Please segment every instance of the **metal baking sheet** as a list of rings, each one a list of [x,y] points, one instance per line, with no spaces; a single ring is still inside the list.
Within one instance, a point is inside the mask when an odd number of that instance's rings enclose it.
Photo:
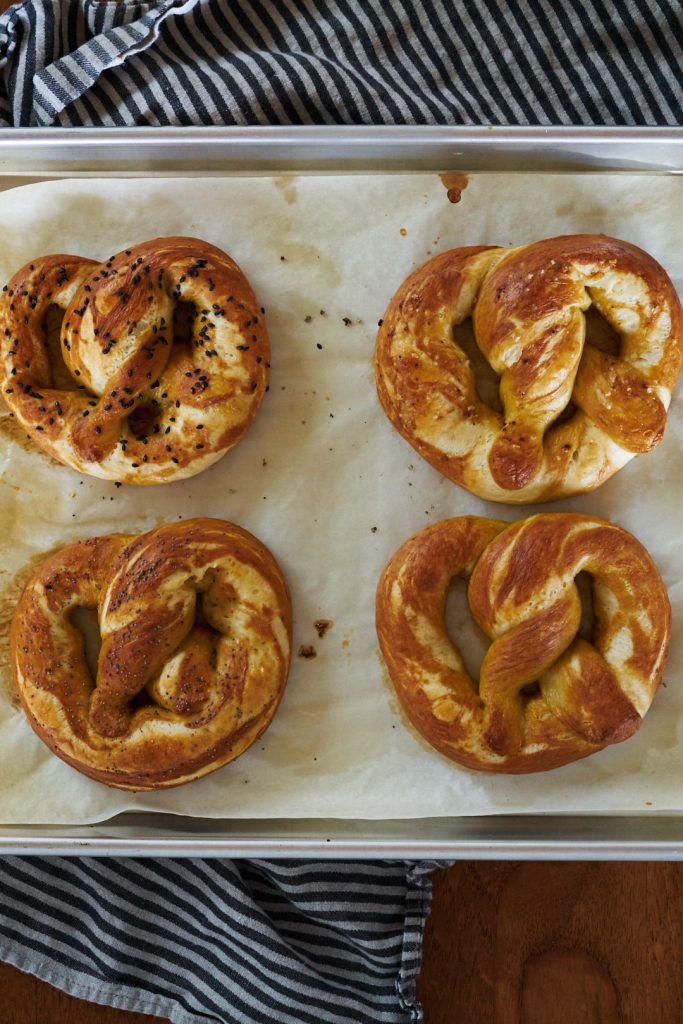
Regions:
[[[669,129],[349,128],[326,128],[9,130],[4,132],[0,152],[0,188],[63,175],[111,175],[289,173],[424,171],[548,171],[575,173],[603,170],[677,174],[683,172],[683,131]],[[184,856],[391,857],[507,859],[683,859],[683,816],[648,814],[633,816],[497,816],[399,821],[219,821],[154,814],[130,813],[93,826],[0,827],[0,852],[12,853]]]

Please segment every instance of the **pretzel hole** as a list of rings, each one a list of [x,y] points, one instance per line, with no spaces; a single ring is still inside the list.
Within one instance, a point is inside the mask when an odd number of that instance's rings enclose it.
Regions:
[[[621,349],[621,340],[619,334],[609,322],[603,317],[595,306],[591,305],[585,313],[585,328],[586,332],[585,343],[592,346],[609,355],[618,356]]]
[[[82,390],[72,376],[64,360],[60,340],[61,329],[65,311],[59,306],[53,303],[48,307],[44,321],[43,326],[51,370],[51,386],[59,390],[68,391]]]
[[[554,422],[554,425],[558,425],[572,418],[576,412],[577,408],[573,402],[569,401],[566,406],[558,416]],[[574,451],[574,456],[578,457],[578,451]]]
[[[173,336],[174,344],[184,344],[191,347],[195,319],[197,314],[197,309],[192,302],[184,301],[180,301],[175,304],[173,319]]]
[[[595,621],[595,617],[593,599],[593,583],[591,575],[587,572],[582,572],[577,575],[574,581],[578,591],[582,611],[580,624],[577,632],[577,636],[587,641],[592,641]]]
[[[462,350],[468,359],[474,378],[476,392],[481,401],[497,412],[503,411],[499,390],[500,377],[492,368],[482,353],[477,344],[474,333],[472,318],[468,317],[460,323],[454,325],[452,329],[453,342]]]
[[[93,608],[79,607],[75,608],[70,617],[71,624],[83,637],[85,660],[93,680],[96,679],[99,654],[101,646],[101,638],[97,610]]]
[[[152,698],[144,686],[132,699],[128,701],[127,708],[132,712],[139,710],[142,708],[156,706],[156,702]]]
[[[158,406],[154,406],[150,404],[141,404],[132,411],[128,418],[129,428],[136,437],[142,436],[146,436],[153,433],[154,427],[160,416],[163,410]]]
[[[467,581],[456,575],[450,581],[446,597],[445,612],[445,623],[448,640],[459,650],[466,672],[476,685],[479,678],[481,665],[490,643],[489,639],[473,620],[467,599]]]

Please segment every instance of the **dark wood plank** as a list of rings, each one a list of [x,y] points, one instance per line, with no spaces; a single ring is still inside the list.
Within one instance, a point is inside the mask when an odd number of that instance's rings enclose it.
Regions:
[[[422,972],[417,989],[425,1010],[425,1024],[592,1024],[679,1024],[683,1019],[683,976],[679,956],[683,945],[683,864],[495,864],[464,863],[435,874],[433,911],[426,929]]]
[[[162,1018],[117,1010],[92,1004],[66,995],[59,990],[5,964],[0,964],[0,1019],[3,1024],[154,1024],[163,1024]]]

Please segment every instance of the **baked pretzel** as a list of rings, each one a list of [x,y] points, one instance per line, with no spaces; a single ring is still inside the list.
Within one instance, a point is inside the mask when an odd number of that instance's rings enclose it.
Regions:
[[[73,544],[48,557],[29,581],[17,605],[10,630],[10,656],[20,698],[32,728],[56,755],[96,781],[125,790],[155,790],[193,781],[238,757],[262,734],[272,720],[286,684],[291,652],[291,607],[287,585],[273,557],[259,540],[231,523],[209,519],[195,519],[168,525],[135,537],[117,535],[99,537]],[[83,636],[69,620],[78,607],[97,608],[102,641],[94,683],[85,659]]]
[[[595,489],[637,454],[649,451],[660,442],[666,423],[666,413],[683,357],[683,310],[667,273],[651,256],[631,244],[600,235],[575,235],[549,239],[517,248],[472,247],[449,250],[425,263],[401,285],[382,320],[374,358],[379,399],[392,424],[420,454],[444,475],[482,498],[509,503],[543,502]],[[476,343],[492,377],[498,375],[501,413],[480,398],[471,361],[453,334],[471,316]],[[592,304],[618,335],[618,352],[613,354],[586,340],[586,312]]]
[[[634,537],[613,523],[585,515],[563,513],[535,515],[512,525],[471,516],[446,520],[420,531],[400,547],[387,564],[378,585],[376,609],[379,644],[400,701],[415,729],[439,752],[467,767],[489,772],[522,773],[552,769],[588,755],[634,734],[653,699],[665,667],[670,637],[671,611],[665,587],[648,553]],[[481,667],[478,688],[467,673],[460,654],[446,633],[445,606],[449,583],[457,575],[469,580],[468,599],[473,619],[492,641]],[[577,635],[583,611],[575,581],[581,571],[592,576],[594,623],[590,641]]]
[[[4,288],[0,304],[0,370],[4,398],[20,424],[39,447],[60,462],[86,474],[126,483],[156,484],[188,477],[207,469],[242,437],[256,414],[267,384],[269,342],[263,316],[249,283],[235,262],[217,247],[194,238],[159,238],[127,249],[101,264],[75,256],[53,255],[34,260],[19,270]],[[174,311],[178,302],[191,304],[195,309],[190,339],[174,341]],[[49,350],[46,319],[52,305],[64,310],[61,331],[61,356]],[[68,371],[63,385],[56,380],[62,359]]]

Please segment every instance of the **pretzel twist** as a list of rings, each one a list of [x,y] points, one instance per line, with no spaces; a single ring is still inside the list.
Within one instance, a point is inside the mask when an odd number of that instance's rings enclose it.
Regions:
[[[398,697],[415,728],[442,754],[470,768],[494,772],[517,773],[548,770],[586,756],[634,734],[651,703],[664,671],[670,639],[671,611],[665,587],[648,553],[633,536],[610,522],[584,515],[559,513],[533,516],[512,525],[470,516],[445,520],[418,533],[399,548],[384,570],[378,586],[376,607],[378,640]],[[445,607],[449,584],[454,575],[469,579],[468,600],[472,616],[491,641],[481,667],[478,688],[468,675],[460,655],[446,632]],[[583,609],[574,579],[583,571],[592,578],[594,625],[590,640],[577,635]]]
[[[270,345],[263,317],[249,283],[233,260],[221,250],[196,238],[161,238],[132,247],[101,264],[74,256],[54,255],[35,260],[19,270],[4,289],[0,303],[0,368],[3,396],[18,421],[41,450],[82,473],[127,483],[156,484],[195,475],[215,462],[242,437],[255,416],[266,387]],[[190,338],[174,341],[174,311],[179,301],[195,307]],[[61,356],[50,351],[46,320],[51,306],[62,308]]]
[[[56,755],[91,778],[121,789],[148,790],[178,785],[199,778],[239,756],[261,735],[273,718],[286,684],[291,652],[291,607],[287,586],[274,558],[256,538],[233,524],[217,520],[197,519],[168,525],[136,537],[114,535],[91,539],[66,547],[47,558],[28,583],[18,603],[11,625],[10,654],[19,693],[31,727]],[[94,682],[85,659],[83,636],[70,620],[75,608],[97,608],[102,642]]]
[[[593,490],[639,453],[650,451],[662,438],[667,410],[683,357],[683,309],[666,272],[651,256],[630,244],[604,236],[576,235],[545,240],[518,248],[470,247],[450,250],[428,261],[403,283],[389,305],[378,334],[375,359],[377,389],[382,406],[393,425],[412,446],[445,476],[485,499],[511,503],[545,501]],[[480,398],[471,362],[453,332],[471,316],[477,346],[499,381],[501,413]],[[592,304],[619,336],[618,352],[611,353],[586,340],[586,312]]]

